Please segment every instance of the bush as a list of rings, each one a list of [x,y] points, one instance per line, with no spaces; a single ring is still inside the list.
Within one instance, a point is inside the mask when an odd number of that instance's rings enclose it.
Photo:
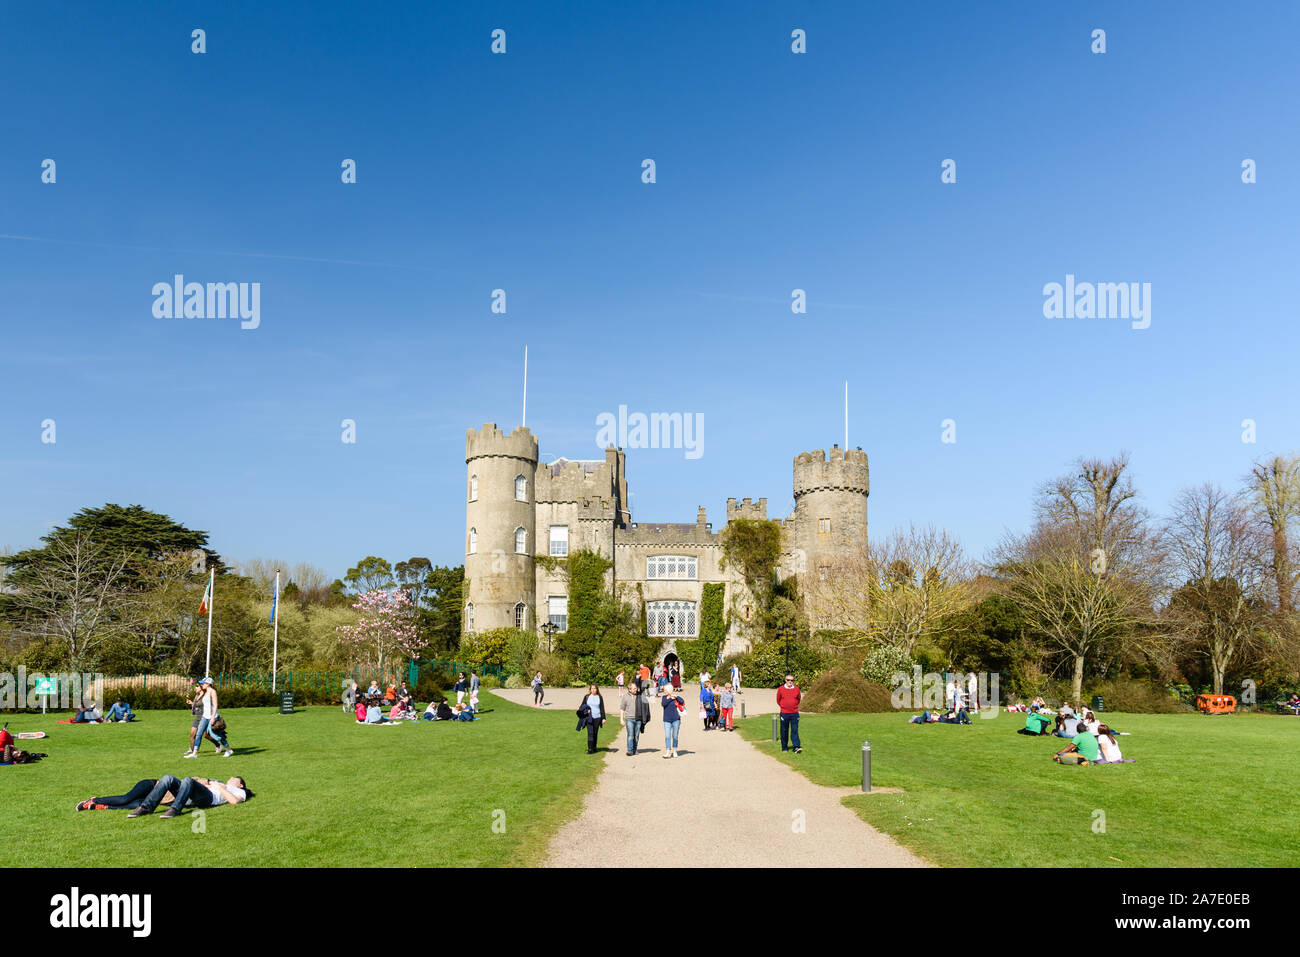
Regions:
[[[504,685],[505,689],[517,690],[529,687],[530,680],[521,674],[509,674]]]
[[[846,669],[836,669],[825,673],[815,680],[805,693],[801,702],[801,710],[823,713],[851,712],[858,713],[876,713],[893,711],[890,689],[876,682],[869,681],[856,672]]]
[[[413,693],[417,702],[428,702],[439,699],[445,695],[454,682],[451,677],[440,671],[435,672],[426,668],[420,670]]]
[[[1084,688],[1083,701],[1075,703],[1089,708],[1092,695],[1101,695],[1105,700],[1106,710],[1131,713],[1183,713],[1193,709],[1181,703],[1178,698],[1167,689],[1155,687],[1150,684],[1128,678],[1118,678],[1109,681],[1099,682]]]
[[[463,636],[458,656],[470,665],[478,666],[485,665],[503,665],[510,659],[512,647],[518,640],[517,635],[518,629],[508,628],[500,628]]]
[[[480,676],[480,690],[489,690],[502,687],[501,683],[495,675],[484,674]]]
[[[531,683],[532,676],[540,670],[545,685],[555,687],[562,687],[571,684],[574,680],[574,668],[567,659],[556,653],[540,651],[534,655],[528,673],[524,676],[525,688]]]
[[[894,675],[901,672],[911,677],[915,663],[912,657],[901,648],[888,645],[882,645],[874,648],[868,652],[860,668],[860,673],[865,681],[891,688],[895,686]]]
[[[775,688],[783,682],[786,671],[785,644],[780,641],[757,643],[751,651],[742,654],[729,656],[723,660],[714,673],[723,676],[729,676],[732,663],[737,664],[741,671],[742,686]],[[819,675],[831,667],[831,659],[805,644],[790,643],[789,667],[800,686],[810,686]]]

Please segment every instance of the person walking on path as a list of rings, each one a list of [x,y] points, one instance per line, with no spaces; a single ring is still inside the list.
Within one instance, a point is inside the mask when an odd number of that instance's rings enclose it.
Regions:
[[[531,685],[534,695],[534,706],[540,706],[544,698],[544,689],[542,677],[542,673],[538,671],[532,680]]]
[[[233,753],[223,732],[216,731],[213,725],[219,717],[218,698],[211,677],[205,676],[200,682],[201,693],[200,697],[202,709],[192,748],[183,757],[190,758],[197,757],[204,737],[209,737],[217,746],[217,753],[224,751],[224,757],[230,757]]]
[[[733,663],[731,670],[731,684],[736,694],[741,694],[741,672],[737,664]]]
[[[587,754],[597,754],[597,736],[606,719],[606,708],[599,687],[593,683],[588,689],[588,693],[579,709],[579,716],[582,717],[584,706],[586,709]]]
[[[685,707],[685,703],[683,699],[673,694],[663,691],[661,698],[665,731],[665,759],[678,756],[679,733],[681,721],[681,714]]]
[[[733,731],[734,696],[731,683],[727,683],[719,694],[718,704],[721,712],[721,726],[728,731]]]
[[[680,692],[682,688],[681,674],[679,665],[675,663],[672,668],[671,677],[672,687],[675,692]]]
[[[625,672],[621,669],[616,678],[617,687],[621,696],[624,691],[625,681]]]
[[[458,673],[458,677],[453,689],[456,693],[458,705],[462,703],[464,697],[469,688],[465,673],[463,671]]]
[[[786,752],[792,739],[794,753],[801,753],[802,749],[798,731],[799,713],[799,706],[801,699],[801,691],[795,683],[793,674],[786,674],[784,683],[777,691],[777,703],[780,710],[780,729],[781,751]]]
[[[634,681],[630,685],[620,704],[620,721],[626,730],[626,740],[627,756],[636,755],[639,736],[649,719],[648,686],[644,691],[639,681]]]
[[[709,713],[714,705],[714,696],[707,679],[702,681],[700,693],[700,716],[703,722],[703,730],[707,731],[709,728]]]
[[[470,674],[469,685],[469,693],[471,701],[477,708],[477,700],[481,682],[480,678],[476,670],[472,670]]]

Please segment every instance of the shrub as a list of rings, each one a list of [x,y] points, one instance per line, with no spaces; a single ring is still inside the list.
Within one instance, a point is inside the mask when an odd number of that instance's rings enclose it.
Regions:
[[[1167,689],[1155,687],[1150,684],[1128,678],[1119,678],[1086,686],[1082,702],[1075,703],[1088,708],[1093,695],[1101,695],[1105,700],[1106,710],[1133,713],[1175,713],[1186,712],[1193,709],[1179,701],[1178,697]]]
[[[812,712],[829,713],[843,712],[874,713],[893,711],[890,690],[878,682],[869,681],[856,672],[846,669],[835,669],[827,672],[818,677],[806,691],[801,703],[801,708]]]
[[[523,689],[529,687],[530,680],[521,674],[512,674],[507,677],[504,688],[514,690]]]
[[[755,645],[751,651],[742,654],[729,656],[722,661],[715,673],[721,676],[728,676],[733,662],[740,667],[742,686],[774,688],[782,683],[786,670],[785,646],[783,642],[763,642]],[[792,643],[789,650],[789,668],[802,686],[810,686],[822,672],[829,670],[831,662],[825,655],[804,644]]]
[[[480,690],[489,690],[502,687],[501,683],[495,675],[490,675],[486,674],[480,676]]]
[[[420,670],[413,693],[417,702],[428,702],[444,697],[454,682],[449,676],[440,671],[435,672],[426,668]]]
[[[545,685],[557,687],[566,686],[574,681],[574,669],[570,662],[559,654],[545,651],[538,651],[534,656],[528,672],[525,676],[525,688],[531,683],[532,675],[540,670]]]
[[[912,657],[904,650],[895,646],[879,645],[868,652],[860,668],[860,673],[864,680],[889,688],[895,686],[894,675],[901,672],[911,677],[915,663]]]
[[[501,628],[463,636],[458,656],[471,665],[503,665],[509,660],[513,643],[518,641],[516,636],[519,629]]]

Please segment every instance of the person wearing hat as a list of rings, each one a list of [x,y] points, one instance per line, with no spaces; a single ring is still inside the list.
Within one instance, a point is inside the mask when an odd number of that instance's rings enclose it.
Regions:
[[[224,757],[230,757],[233,753],[229,746],[224,733],[215,731],[212,726],[218,717],[218,699],[211,677],[205,676],[199,683],[201,689],[199,699],[202,709],[192,748],[183,757],[192,758],[197,756],[205,735],[216,743],[218,753],[224,752]]]
[[[128,722],[135,720],[135,714],[131,712],[129,703],[126,703],[123,698],[119,696],[107,715],[106,720],[110,722]]]

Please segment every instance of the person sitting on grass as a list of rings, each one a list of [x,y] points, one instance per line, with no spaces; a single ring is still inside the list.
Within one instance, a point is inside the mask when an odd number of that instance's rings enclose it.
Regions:
[[[1099,724],[1096,735],[1100,753],[1099,763],[1119,763],[1123,761],[1122,752],[1111,729],[1106,724]]]
[[[359,723],[366,723],[368,708],[365,700],[359,699],[356,704],[355,713],[356,721]]]
[[[1071,745],[1054,755],[1054,759],[1057,763],[1081,765],[1097,762],[1100,756],[1098,739],[1086,731],[1081,729],[1072,740]]]
[[[172,804],[163,814],[164,819],[178,817],[187,805],[201,810],[226,804],[234,805],[245,802],[252,794],[243,778],[234,776],[224,783],[206,778],[187,777],[179,780],[175,775],[165,775],[156,781],[153,788],[128,814],[128,818],[136,818],[152,814],[168,791],[175,796]]]
[[[461,702],[456,705],[453,710],[453,716],[454,720],[463,721],[472,721],[476,719],[472,708],[466,702]]]
[[[1026,715],[1025,727],[1017,731],[1021,734],[1037,736],[1047,734],[1051,721],[1047,716],[1039,711],[1037,705],[1031,705],[1030,711]]]
[[[371,697],[367,704],[365,723],[370,724],[375,724],[386,723],[387,719],[383,715],[379,703],[380,697]]]
[[[936,723],[939,721],[939,717],[938,712],[932,712],[925,708],[920,715],[913,716],[909,719],[909,723],[921,724]]]
[[[75,714],[72,719],[72,723],[99,723],[103,721],[101,713],[96,709],[93,704],[78,706]]]
[[[135,715],[131,711],[129,703],[126,703],[122,697],[118,697],[116,701],[106,716],[106,720],[110,722],[127,722],[135,720]]]
[[[1294,714],[1300,715],[1300,695],[1293,693],[1285,703],[1285,707],[1293,711]]]
[[[1063,706],[1061,712],[1055,717],[1055,729],[1053,733],[1055,736],[1072,739],[1079,733],[1080,719],[1071,712],[1066,711],[1067,706]]]

